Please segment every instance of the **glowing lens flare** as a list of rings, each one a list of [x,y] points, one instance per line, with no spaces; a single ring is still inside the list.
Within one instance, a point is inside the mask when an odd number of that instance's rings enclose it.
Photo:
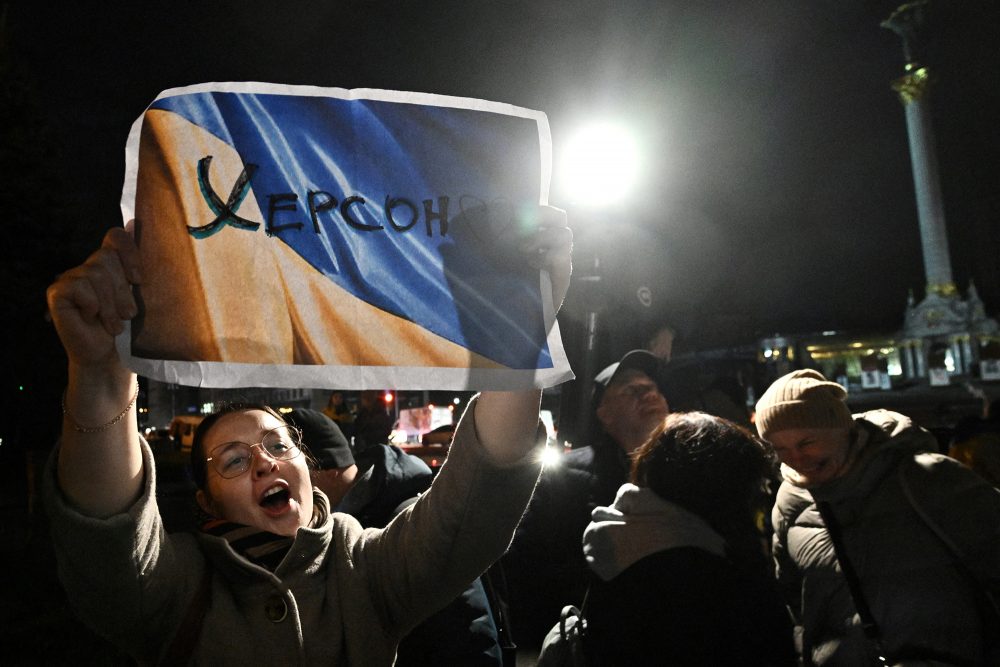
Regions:
[[[639,168],[639,152],[636,141],[630,132],[620,125],[604,122],[587,126],[578,131],[567,144],[561,163],[561,168],[568,195],[574,203],[588,205],[607,204],[619,201],[628,195],[636,180]]]
[[[544,467],[555,467],[561,465],[563,452],[559,449],[548,444],[541,452],[540,459]]]

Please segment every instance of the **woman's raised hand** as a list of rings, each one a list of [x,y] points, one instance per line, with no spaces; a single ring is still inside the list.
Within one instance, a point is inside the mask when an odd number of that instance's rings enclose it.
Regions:
[[[539,218],[537,226],[530,236],[521,242],[521,249],[527,256],[529,261],[535,268],[547,271],[551,280],[554,311],[558,312],[569,288],[572,265],[573,234],[567,225],[567,216],[564,210],[549,206],[539,206],[538,211]]]
[[[136,391],[136,376],[121,364],[115,346],[115,336],[123,331],[125,321],[137,315],[137,307],[131,288],[141,281],[138,250],[133,240],[130,228],[113,228],[106,234],[101,247],[82,264],[60,275],[47,291],[49,311],[69,360],[68,381],[63,403],[64,425],[58,460],[58,478],[61,489],[78,510],[90,516],[106,517],[125,510],[140,495],[143,476],[143,467],[134,406]]]
[[[111,367],[118,363],[113,339],[124,329],[124,322],[137,315],[137,306],[131,288],[141,282],[139,254],[132,237],[130,224],[128,228],[117,227],[108,231],[100,248],[82,264],[61,274],[47,290],[48,309],[71,365],[82,367]]]

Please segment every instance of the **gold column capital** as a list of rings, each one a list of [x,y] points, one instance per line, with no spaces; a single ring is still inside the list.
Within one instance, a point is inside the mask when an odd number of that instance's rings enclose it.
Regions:
[[[891,86],[898,94],[904,106],[924,98],[928,93],[931,82],[931,77],[928,68],[911,64],[907,64],[907,74],[892,82]]]
[[[947,283],[935,284],[927,284],[926,291],[927,295],[936,294],[943,297],[949,297],[957,295],[958,291],[956,286],[952,281]]]

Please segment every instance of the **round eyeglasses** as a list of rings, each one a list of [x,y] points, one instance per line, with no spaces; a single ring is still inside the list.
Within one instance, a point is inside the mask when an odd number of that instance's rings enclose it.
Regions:
[[[210,456],[205,459],[220,476],[227,479],[239,476],[249,470],[253,455],[253,448],[258,447],[272,459],[282,461],[293,459],[301,453],[301,432],[292,425],[282,425],[264,433],[260,443],[251,444],[238,441],[224,443],[213,449]]]

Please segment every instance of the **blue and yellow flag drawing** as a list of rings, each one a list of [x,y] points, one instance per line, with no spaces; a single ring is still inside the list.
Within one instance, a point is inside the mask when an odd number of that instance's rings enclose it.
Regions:
[[[136,122],[129,139],[123,214],[136,220],[136,236],[144,263],[144,282],[139,291],[141,312],[119,344],[137,372],[165,381],[204,386],[265,386],[496,389],[552,385],[572,377],[561,344],[545,276],[527,266],[517,251],[517,241],[538,205],[546,203],[551,160],[548,124],[543,113],[478,100],[376,90],[347,90],[251,83],[203,84],[162,93]]]

